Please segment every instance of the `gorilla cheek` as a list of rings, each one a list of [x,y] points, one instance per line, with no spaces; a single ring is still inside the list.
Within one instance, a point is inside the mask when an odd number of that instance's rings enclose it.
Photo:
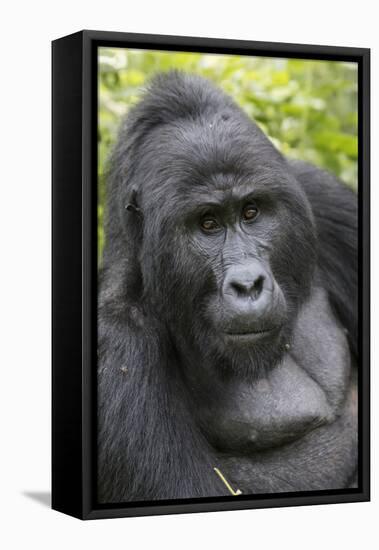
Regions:
[[[164,311],[160,311],[168,321],[173,324],[176,333],[179,328],[186,337],[201,330],[206,323],[204,319],[203,313],[210,295],[216,294],[217,289],[213,273],[208,269],[204,269],[204,260],[191,253],[186,242],[187,246],[180,244],[175,249],[177,254],[167,253],[161,254],[160,259],[156,258],[154,262],[154,273],[150,277],[150,289],[149,293],[153,296],[158,294],[164,298]],[[187,291],[190,287],[191,292]]]

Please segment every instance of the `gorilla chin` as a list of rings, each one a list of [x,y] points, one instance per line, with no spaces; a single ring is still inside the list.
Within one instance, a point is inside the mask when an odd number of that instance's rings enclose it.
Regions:
[[[191,75],[171,72],[157,76],[121,125],[120,134],[109,163],[106,242],[100,279],[98,335],[98,500],[102,503],[231,495],[228,488],[213,469],[218,468],[230,484],[246,494],[339,489],[356,486],[357,452],[357,202],[355,194],[330,174],[305,163],[287,160],[233,101],[207,80]]]

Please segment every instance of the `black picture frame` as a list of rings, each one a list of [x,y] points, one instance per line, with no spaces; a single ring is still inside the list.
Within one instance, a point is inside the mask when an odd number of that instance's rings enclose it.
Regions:
[[[370,293],[369,236],[370,216],[370,49],[359,48],[258,42],[248,41],[106,32],[85,30],[52,42],[52,116],[53,243],[52,338],[52,508],[81,519],[90,519],[210,511],[366,501],[370,499]],[[359,352],[361,360],[359,371],[359,488],[325,491],[218,498],[101,505],[96,504],[96,380],[97,208],[97,49],[100,45],[132,48],[308,59],[350,61],[358,63],[359,102],[358,109],[359,156],[358,161],[359,191]]]

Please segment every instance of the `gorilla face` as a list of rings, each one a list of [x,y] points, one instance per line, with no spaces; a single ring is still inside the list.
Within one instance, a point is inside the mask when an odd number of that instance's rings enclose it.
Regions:
[[[143,145],[144,167],[140,167],[145,185],[140,199],[144,216],[142,263],[145,293],[167,321],[180,347],[188,347],[229,359],[242,370],[247,362],[249,371],[270,364],[279,358],[289,337],[293,321],[301,304],[308,295],[314,269],[315,241],[313,219],[309,203],[283,159],[259,129],[236,109],[232,117],[218,113],[195,121],[186,119],[153,131]]]

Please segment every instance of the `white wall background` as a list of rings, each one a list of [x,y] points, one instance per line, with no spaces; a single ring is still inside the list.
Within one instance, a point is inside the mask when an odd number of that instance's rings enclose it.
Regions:
[[[50,485],[50,104],[50,40],[84,28],[123,31],[368,47],[372,47],[373,113],[372,150],[373,244],[378,234],[378,160],[378,35],[375,1],[285,0],[181,1],[167,0],[18,1],[1,3],[0,87],[0,161],[1,314],[0,419],[1,423],[0,480],[0,542],[5,549],[129,548],[235,548],[239,547],[308,549],[374,547],[378,536],[378,453],[374,451],[379,438],[374,435],[378,425],[378,398],[375,369],[378,350],[375,340],[375,332],[379,322],[378,291],[375,281],[378,271],[378,254],[373,250],[373,449],[373,502],[298,508],[98,521],[84,523],[53,511],[27,493],[38,493],[44,501]]]

